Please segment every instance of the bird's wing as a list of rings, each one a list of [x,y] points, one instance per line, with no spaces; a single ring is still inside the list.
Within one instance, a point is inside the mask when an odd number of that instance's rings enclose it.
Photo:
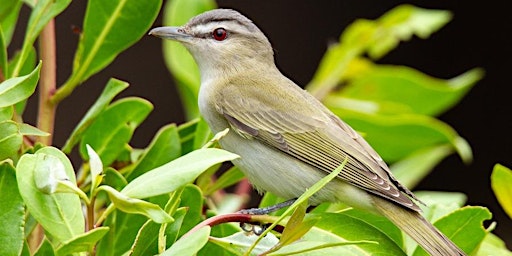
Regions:
[[[221,89],[215,101],[217,111],[225,117],[233,129],[242,136],[251,139],[257,139],[325,172],[329,173],[338,167],[348,157],[347,163],[338,177],[355,186],[382,197],[386,198],[416,211],[420,211],[419,207],[407,196],[415,198],[412,193],[396,181],[389,171],[387,166],[378,155],[359,134],[333,114],[307,93],[293,84],[286,92],[278,92],[274,95],[262,95],[268,92],[259,88],[246,88],[239,90],[237,85],[230,84]],[[300,104],[301,109],[293,109]],[[286,96],[286,102],[283,102],[282,98]],[[272,100],[261,101],[272,97]],[[286,93],[286,95],[279,95],[279,93]],[[302,102],[307,100],[309,104]]]

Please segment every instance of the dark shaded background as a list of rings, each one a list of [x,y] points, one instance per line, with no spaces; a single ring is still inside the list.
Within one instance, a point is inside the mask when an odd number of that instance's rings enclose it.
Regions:
[[[504,239],[512,248],[512,222],[498,205],[491,191],[489,177],[494,163],[501,163],[512,168],[510,130],[512,126],[510,95],[510,73],[512,19],[510,15],[512,2],[508,1],[410,1],[406,2],[420,7],[450,10],[454,15],[454,20],[427,40],[413,38],[410,42],[404,43],[379,62],[411,66],[435,77],[451,78],[475,67],[483,67],[486,71],[486,76],[458,105],[439,118],[451,125],[471,144],[474,151],[474,162],[466,167],[456,155],[444,160],[416,189],[423,190],[462,191],[468,195],[468,204],[489,207],[498,223],[495,233]],[[264,1],[252,1],[218,0],[219,6],[237,9],[253,20],[268,36],[276,51],[276,62],[283,72],[299,84],[305,85],[311,78],[329,42],[335,41],[346,26],[358,18],[375,19],[403,1],[310,0]],[[145,98],[154,103],[155,110],[135,133],[133,145],[137,147],[145,147],[160,126],[168,123],[184,121],[182,109],[170,76],[161,57],[161,40],[147,36],[122,54],[107,68],[87,81],[58,107],[55,134],[55,144],[61,147],[74,127],[97,97],[110,77],[114,77],[127,81],[132,85],[121,96],[137,96]],[[73,26],[81,27],[87,1],[73,1],[68,9],[57,18],[58,70],[58,84],[62,84],[71,72],[72,61],[78,38],[72,31]],[[20,45],[27,18],[28,10],[25,6],[21,14],[20,23],[10,48],[10,54]],[[35,124],[35,99],[30,102],[26,119],[30,123]],[[162,25],[160,15],[154,26]]]

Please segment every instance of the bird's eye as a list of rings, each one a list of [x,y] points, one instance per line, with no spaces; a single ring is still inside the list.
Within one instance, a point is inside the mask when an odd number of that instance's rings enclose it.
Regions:
[[[227,31],[223,28],[216,28],[212,33],[213,38],[218,41],[223,41],[227,36]]]

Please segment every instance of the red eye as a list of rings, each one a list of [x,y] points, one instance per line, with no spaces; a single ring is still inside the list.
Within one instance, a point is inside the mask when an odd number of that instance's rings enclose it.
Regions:
[[[227,36],[227,31],[223,28],[218,28],[214,30],[212,34],[214,39],[218,41],[223,41]]]

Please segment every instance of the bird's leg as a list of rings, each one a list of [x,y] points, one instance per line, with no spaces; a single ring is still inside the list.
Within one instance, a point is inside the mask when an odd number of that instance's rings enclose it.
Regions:
[[[265,215],[269,213],[274,212],[288,206],[292,205],[296,200],[296,197],[292,199],[288,200],[274,205],[263,208],[257,208],[245,209],[238,211],[238,213],[254,215]]]

